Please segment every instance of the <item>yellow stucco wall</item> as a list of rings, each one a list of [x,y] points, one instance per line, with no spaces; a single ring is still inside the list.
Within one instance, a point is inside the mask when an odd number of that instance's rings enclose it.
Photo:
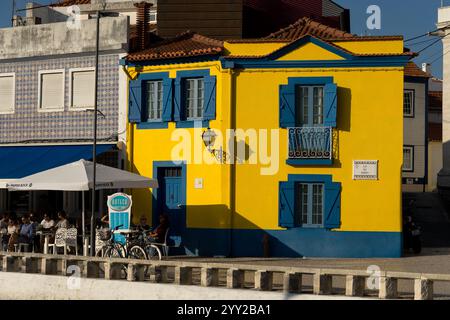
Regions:
[[[261,175],[261,169],[269,166],[258,164],[236,164],[236,215],[230,216],[230,164],[219,164],[207,151],[204,159],[215,161],[213,165],[199,164],[187,164],[187,227],[204,228],[228,228],[231,222],[234,228],[247,228],[278,229],[278,182],[287,180],[287,174],[323,174],[332,175],[334,181],[342,183],[341,217],[342,225],[338,231],[401,231],[401,177],[403,130],[403,68],[382,68],[285,69],[241,70],[232,76],[229,70],[222,70],[219,62],[208,62],[151,67],[146,67],[140,72],[153,72],[170,71],[170,76],[174,78],[177,70],[198,69],[210,69],[211,74],[217,76],[217,105],[216,120],[210,122],[210,126],[214,131],[224,133],[231,126],[230,111],[236,110],[236,128],[279,130],[279,169],[272,175]],[[320,167],[294,167],[286,165],[287,152],[286,129],[279,129],[279,85],[287,83],[289,77],[319,77],[332,76],[338,87],[338,122],[334,140],[336,145],[334,166]],[[146,176],[153,177],[152,161],[187,160],[182,156],[173,157],[172,151],[179,141],[171,141],[173,134],[178,135],[188,131],[203,149],[200,129],[176,129],[174,123],[170,123],[168,129],[154,129],[138,130],[134,124],[129,126],[128,154],[132,171]],[[352,176],[352,160],[379,160],[379,181],[353,181]],[[134,215],[151,214],[151,190],[133,190]],[[303,48],[306,55],[313,54],[314,46],[305,46],[290,54],[301,57]],[[203,189],[194,189],[194,178],[203,178]],[[259,154],[250,146],[253,155]],[[383,46],[383,42],[377,41],[377,46]],[[258,52],[259,48],[247,52]],[[192,155],[195,146],[192,142]],[[269,150],[268,155],[275,151]]]

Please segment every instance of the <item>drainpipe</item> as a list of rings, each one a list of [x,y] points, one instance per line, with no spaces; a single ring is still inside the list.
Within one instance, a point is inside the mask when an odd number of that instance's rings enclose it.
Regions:
[[[232,66],[230,69],[230,127],[234,135],[230,136],[229,146],[229,150],[231,150],[230,157],[231,162],[230,165],[230,178],[229,185],[230,183],[229,198],[230,207],[229,230],[229,245],[228,256],[231,257],[233,252],[233,235],[234,217],[236,210],[236,157],[235,153],[237,149],[237,143],[235,135],[236,127],[236,72]]]

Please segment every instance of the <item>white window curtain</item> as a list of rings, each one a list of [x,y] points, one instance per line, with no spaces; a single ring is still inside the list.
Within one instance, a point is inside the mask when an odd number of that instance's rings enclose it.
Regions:
[[[14,76],[10,75],[11,76],[0,76],[0,112],[4,113],[7,112],[12,112],[14,109]]]
[[[41,104],[40,106],[42,110],[55,109],[60,109],[64,108],[64,91],[63,87],[64,83],[64,77],[62,72],[57,72],[53,73],[47,73],[41,74],[41,96],[40,100]]]
[[[87,71],[76,71],[72,72],[72,77],[71,81],[72,85],[72,107],[77,108],[91,108],[94,106],[95,94],[95,73],[92,69]]]

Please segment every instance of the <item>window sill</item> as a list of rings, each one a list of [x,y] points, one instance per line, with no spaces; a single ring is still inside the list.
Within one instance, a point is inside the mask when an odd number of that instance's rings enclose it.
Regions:
[[[285,162],[289,165],[296,166],[311,166],[318,165],[323,166],[332,165],[333,163],[333,159],[289,159]]]
[[[186,120],[184,121],[177,121],[176,124],[176,128],[196,128],[194,127],[208,128],[209,126],[209,120]],[[197,126],[200,124],[201,124],[201,126]]]
[[[168,122],[139,122],[141,123],[137,123],[137,129],[167,129],[168,127]]]

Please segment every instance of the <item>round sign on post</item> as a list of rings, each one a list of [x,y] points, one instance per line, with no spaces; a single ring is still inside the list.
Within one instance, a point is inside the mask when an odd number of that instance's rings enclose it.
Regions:
[[[130,208],[131,206],[131,197],[125,194],[121,193],[117,193],[107,198],[109,199],[108,200],[108,206],[110,210],[115,211],[124,211]]]

